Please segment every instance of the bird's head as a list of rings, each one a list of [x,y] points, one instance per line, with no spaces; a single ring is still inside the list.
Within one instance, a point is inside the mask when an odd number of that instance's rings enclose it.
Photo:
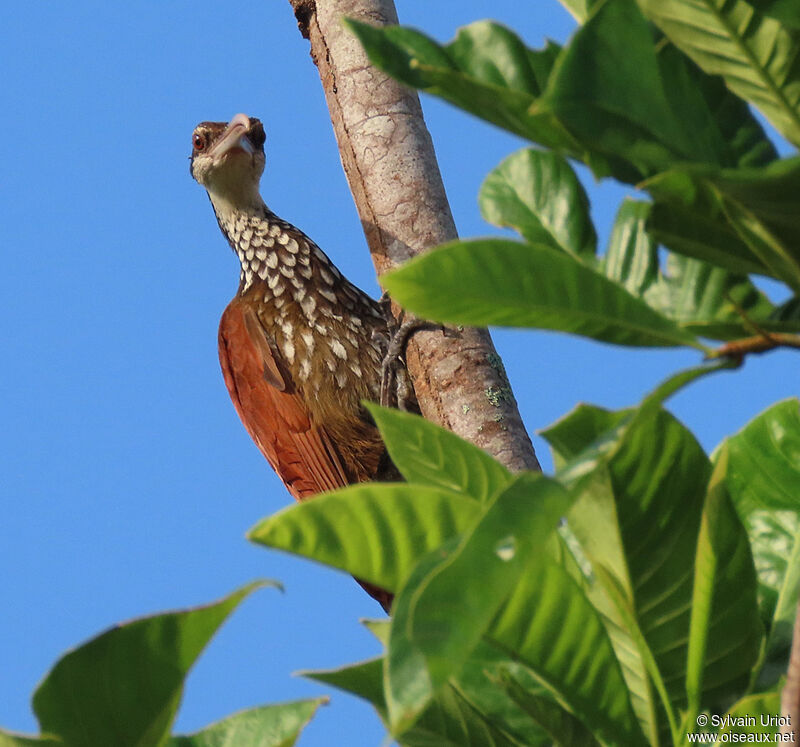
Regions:
[[[191,174],[195,180],[205,187],[214,202],[218,200],[235,204],[248,203],[258,199],[258,185],[265,166],[264,144],[265,134],[261,120],[241,114],[235,115],[229,123],[219,122],[203,122],[197,125],[192,134]]]

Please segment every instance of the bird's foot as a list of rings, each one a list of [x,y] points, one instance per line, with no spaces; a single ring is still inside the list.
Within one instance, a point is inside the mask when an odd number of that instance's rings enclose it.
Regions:
[[[415,402],[411,383],[405,363],[405,351],[411,337],[417,332],[423,330],[441,330],[442,326],[412,316],[407,318],[402,311],[399,323],[391,313],[391,303],[388,293],[384,292],[380,300],[386,317],[390,336],[386,354],[381,365],[381,405],[385,407],[394,407],[406,411],[411,409],[410,405]]]

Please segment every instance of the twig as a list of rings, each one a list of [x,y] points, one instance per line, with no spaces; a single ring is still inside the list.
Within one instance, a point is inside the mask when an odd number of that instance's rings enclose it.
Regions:
[[[723,357],[735,357],[740,358],[748,354],[760,354],[781,347],[787,347],[800,349],[800,335],[784,333],[764,333],[754,336],[730,341],[715,349],[707,357],[711,359]]]

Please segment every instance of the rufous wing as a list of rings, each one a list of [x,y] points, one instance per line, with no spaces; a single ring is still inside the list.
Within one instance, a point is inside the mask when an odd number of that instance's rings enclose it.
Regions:
[[[237,297],[228,306],[222,316],[219,331],[219,356],[225,382],[235,407],[246,429],[296,500],[303,500],[317,493],[345,486],[349,483],[341,460],[323,426],[314,422],[300,395],[278,350],[271,345],[255,311]]]

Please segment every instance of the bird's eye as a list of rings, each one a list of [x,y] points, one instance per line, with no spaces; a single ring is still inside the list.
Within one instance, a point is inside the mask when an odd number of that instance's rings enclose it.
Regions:
[[[193,146],[196,151],[201,151],[205,149],[206,145],[206,137],[201,133],[195,133],[193,136]]]

